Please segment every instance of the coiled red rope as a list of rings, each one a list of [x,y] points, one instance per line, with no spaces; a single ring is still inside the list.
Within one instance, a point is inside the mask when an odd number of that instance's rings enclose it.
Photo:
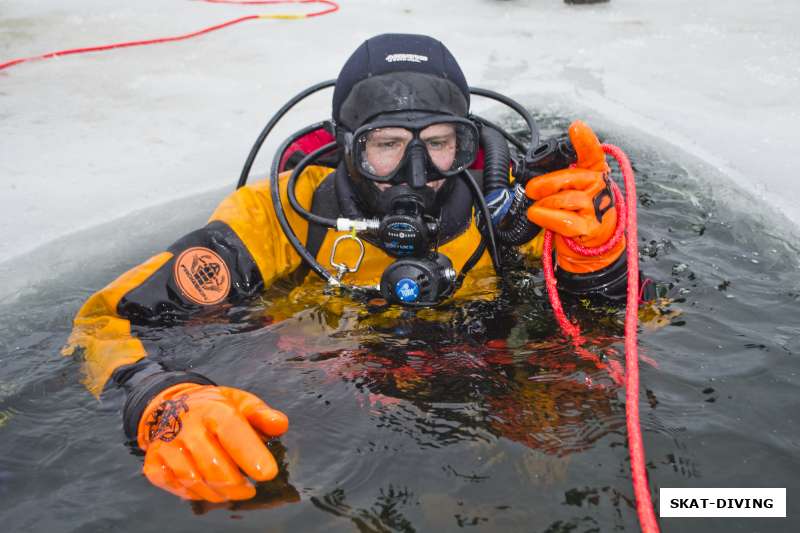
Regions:
[[[316,17],[332,13],[339,10],[339,5],[331,0],[263,0],[257,1],[235,0],[199,0],[207,3],[249,5],[305,4],[317,3],[327,5],[327,8],[315,12],[298,14],[271,14],[249,15],[230,20],[186,34],[175,36],[123,42],[106,45],[76,48],[57,51],[35,56],[15,59],[0,63],[0,71],[22,63],[69,55],[103,51],[121,48],[158,44],[185,40],[225,28],[245,21],[259,19],[280,19],[291,20]]]
[[[638,516],[642,530],[646,533],[657,533],[659,529],[652,504],[646,470],[645,456],[639,417],[639,378],[637,336],[639,293],[638,245],[635,178],[632,167],[625,153],[615,145],[603,144],[603,151],[616,159],[622,172],[625,186],[625,195],[630,201],[626,202],[616,184],[611,182],[617,207],[618,218],[615,233],[607,244],[594,248],[587,248],[579,245],[571,239],[565,239],[568,246],[577,253],[588,256],[599,255],[611,249],[626,231],[626,250],[628,267],[625,327],[625,369],[626,419],[629,453],[631,462],[632,480]],[[548,295],[557,321],[564,332],[571,337],[581,357],[585,357],[580,328],[568,320],[563,310],[558,294],[552,259],[553,233],[548,230],[544,234],[543,251],[543,268]]]

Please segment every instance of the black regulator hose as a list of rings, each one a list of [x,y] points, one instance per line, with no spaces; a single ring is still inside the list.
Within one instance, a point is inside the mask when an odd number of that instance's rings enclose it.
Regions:
[[[484,126],[481,130],[481,139],[485,157],[484,170],[484,190],[487,195],[494,190],[501,189],[511,189],[509,178],[509,167],[511,160],[511,155],[503,134],[493,128]],[[528,220],[526,215],[527,209],[532,203],[525,195],[523,185],[519,183],[514,189],[514,196],[508,212],[501,223],[494,229],[498,242],[505,246],[517,246],[527,243],[538,234],[540,228]]]
[[[525,154],[529,149],[524,142],[518,139],[495,123],[485,118],[478,115],[470,114],[469,118],[474,121],[479,123],[485,127],[491,128],[497,131],[511,144],[515,146],[520,153]]]
[[[527,209],[534,203],[526,197],[524,186],[520,184],[516,184],[514,188],[514,196],[507,215],[504,220],[505,224],[501,224],[496,230],[497,238],[503,245],[510,246],[520,246],[532,240],[540,232],[541,228],[537,225],[529,221],[527,217]]]
[[[504,136],[497,130],[493,128],[485,126],[481,128],[481,144],[484,149],[484,160],[483,183],[484,193],[487,194],[498,189],[510,189],[509,171],[510,159],[510,152]]]
[[[540,137],[540,133],[535,120],[528,110],[516,101],[497,92],[476,87],[469,87],[470,93],[497,101],[509,107],[518,113],[526,123],[530,132],[530,141],[529,146],[534,147],[539,145]]]
[[[458,290],[462,285],[467,275],[478,262],[486,249],[486,242],[483,237],[476,249],[464,264],[454,283],[454,292]]]
[[[501,275],[502,271],[497,243],[495,236],[493,224],[491,222],[491,214],[480,187],[471,174],[466,169],[460,173],[472,190],[473,196],[478,203],[482,218],[489,223],[483,224],[486,231],[484,237],[488,237],[488,242],[490,255],[494,269],[497,275]]]
[[[276,216],[288,240],[303,261],[323,279],[329,283],[336,283],[334,276],[324,268],[299,240],[293,230],[286,216],[280,196],[279,171],[281,159],[283,154],[293,142],[291,137],[282,143],[279,147],[271,165],[270,176],[270,186],[271,196]],[[312,158],[308,156],[300,163],[305,163]],[[316,150],[309,155],[315,155],[321,150]],[[243,174],[246,180],[247,175]]]
[[[302,159],[292,171],[287,186],[287,193],[289,201],[293,209],[302,217],[306,220],[324,226],[335,229],[337,226],[336,220],[317,215],[309,211],[302,206],[297,199],[295,189],[296,183],[298,178],[306,168],[318,158],[335,149],[338,143],[331,142],[313,151]]]
[[[335,85],[336,80],[332,79],[315,84],[302,91],[293,97],[276,112],[259,135],[250,151],[240,175],[236,189],[240,188],[246,184],[251,168],[262,146],[269,134],[275,126],[283,117],[290,110],[301,101],[310,95],[321,90]],[[292,143],[289,143],[279,153],[278,160],[279,162],[284,150]]]

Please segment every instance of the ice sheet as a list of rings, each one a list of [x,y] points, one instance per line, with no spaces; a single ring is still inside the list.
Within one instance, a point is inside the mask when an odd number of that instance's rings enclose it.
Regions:
[[[510,94],[533,106],[558,106],[595,120],[610,120],[636,134],[676,147],[676,155],[700,159],[724,178],[713,183],[721,198],[740,198],[739,207],[765,213],[780,224],[800,222],[800,184],[792,162],[800,107],[800,43],[795,28],[800,16],[800,3],[793,0],[751,0],[747,2],[698,2],[694,0],[617,0],[593,6],[567,6],[560,0],[470,0],[436,1],[342,0],[340,13],[308,20],[255,20],[184,42],[61,58],[22,65],[0,72],[0,262],[64,236],[157,204],[234,184],[250,146],[267,119],[288,97],[314,82],[334,77],[346,57],[364,39],[384,31],[428,33],[441,39],[455,53],[470,83]],[[0,61],[73,47],[180,34],[246,14],[310,9],[314,6],[222,6],[182,0],[140,0],[136,2],[4,0],[0,2]],[[308,102],[276,138],[329,114],[329,94]],[[263,173],[275,146],[273,142],[256,168]]]

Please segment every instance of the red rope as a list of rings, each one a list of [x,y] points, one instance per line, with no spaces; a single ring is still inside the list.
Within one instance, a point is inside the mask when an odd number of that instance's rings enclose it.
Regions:
[[[598,255],[610,249],[621,237],[623,230],[627,230],[626,248],[628,268],[627,277],[627,294],[625,324],[625,362],[626,419],[629,453],[631,462],[632,480],[638,515],[642,531],[646,533],[655,533],[659,531],[650,495],[639,415],[639,379],[637,337],[639,295],[638,286],[639,280],[635,178],[632,167],[625,153],[618,147],[605,143],[602,150],[615,158],[619,164],[624,178],[626,197],[632,201],[625,202],[617,186],[612,181],[612,187],[617,205],[618,218],[617,229],[609,242],[597,248],[586,248],[569,239],[564,239],[571,250],[583,255]],[[585,351],[580,345],[584,341],[580,335],[580,327],[568,320],[563,310],[557,290],[552,260],[553,233],[548,230],[544,234],[543,268],[548,295],[557,321],[564,332],[572,338],[576,348]],[[580,358],[586,356],[579,351]]]
[[[309,18],[324,15],[338,11],[340,6],[335,2],[331,0],[199,0],[207,3],[245,5],[269,5],[293,3],[299,4],[314,3],[320,3],[330,5],[330,8],[317,12],[310,13],[305,15],[304,18]]]
[[[555,275],[552,260],[552,247],[553,233],[547,230],[544,235],[542,260],[545,282],[552,309],[558,323],[562,330],[571,337],[576,355],[583,359],[594,363],[596,367],[607,370],[617,385],[622,385],[624,381],[624,373],[619,362],[612,360],[604,361],[597,355],[583,347],[585,340],[582,336],[578,326],[568,320],[558,297]]]
[[[249,20],[267,18],[309,18],[336,12],[339,8],[339,4],[330,0],[272,0],[250,1],[215,0],[201,0],[208,3],[264,5],[287,4],[285,3],[296,4],[319,3],[331,6],[323,10],[306,14],[290,16],[272,15],[249,15],[234,19],[196,31],[186,34],[175,36],[117,43],[106,45],[69,49],[23,58],[14,59],[0,64],[1,70],[26,62],[82,53],[95,52],[130,47],[158,44],[185,40],[215,31]]]

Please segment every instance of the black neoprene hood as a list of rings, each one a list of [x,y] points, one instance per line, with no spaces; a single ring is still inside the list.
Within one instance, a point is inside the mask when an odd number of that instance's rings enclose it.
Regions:
[[[382,34],[365,41],[348,59],[338,76],[333,96],[333,118],[336,124],[353,131],[378,114],[397,111],[414,110],[449,114],[464,117],[469,110],[469,88],[463,73],[452,54],[440,41],[424,35],[404,34]]]

